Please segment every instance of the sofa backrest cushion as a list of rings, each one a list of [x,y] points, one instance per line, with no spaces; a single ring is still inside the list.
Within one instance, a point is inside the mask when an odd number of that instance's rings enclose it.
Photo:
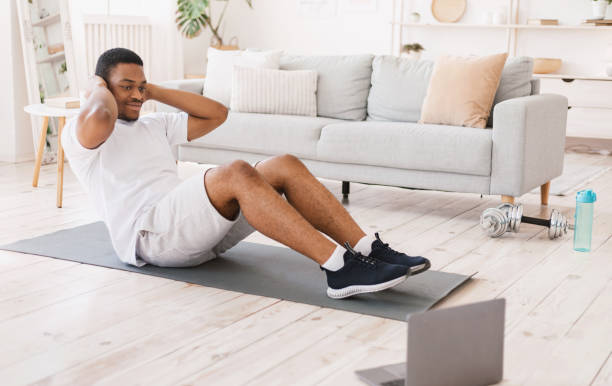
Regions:
[[[381,55],[373,59],[372,86],[368,99],[368,120],[417,122],[420,117],[422,105],[425,98],[434,62],[429,60],[419,60],[400,58],[395,56]],[[538,83],[532,81],[533,63],[533,57],[513,57],[506,60],[499,86],[492,106],[507,99],[537,94],[539,90],[533,90],[533,85]],[[492,126],[492,110],[487,126]]]
[[[493,119],[493,109],[496,104],[509,99],[514,98],[528,96],[532,94],[532,85],[531,81],[533,74],[534,59],[530,57],[522,56],[516,57],[508,58],[502,71],[502,76],[495,97],[492,110],[487,123],[487,127],[492,127]]]
[[[423,60],[411,60],[389,55],[383,55],[374,57],[373,64],[373,69],[371,82],[372,86],[368,98],[367,113],[370,120],[417,122],[420,117],[422,105],[426,94],[433,67],[433,61]]]
[[[349,120],[363,120],[366,116],[367,99],[369,94],[372,71],[372,62],[374,55],[365,55],[335,56],[307,56],[285,55],[281,56],[280,70],[314,70],[318,74],[317,97],[317,116]]]

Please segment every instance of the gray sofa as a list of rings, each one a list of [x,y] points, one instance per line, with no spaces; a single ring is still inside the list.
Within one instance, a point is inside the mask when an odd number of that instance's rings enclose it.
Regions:
[[[179,146],[175,154],[178,160],[212,164],[223,164],[239,158],[252,163],[272,156],[289,153],[299,157],[315,176],[347,182],[343,186],[343,192],[348,195],[348,181],[413,188],[498,195],[509,202],[538,186],[543,187],[542,203],[547,204],[549,180],[562,174],[567,114],[567,98],[561,95],[539,94],[537,79],[532,79],[533,60],[527,57],[509,58],[504,69],[487,129],[417,123],[433,66],[432,61],[417,61],[388,56],[357,55],[351,56],[285,56],[281,60],[281,70],[313,69],[318,72],[317,117],[310,117],[230,112],[226,122],[206,136]],[[202,93],[204,80],[181,80],[162,83],[164,86]],[[157,111],[175,111],[169,106],[160,104]]]

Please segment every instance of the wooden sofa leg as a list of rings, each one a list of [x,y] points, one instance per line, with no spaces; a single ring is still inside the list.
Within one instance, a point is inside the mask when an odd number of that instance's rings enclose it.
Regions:
[[[348,196],[350,192],[350,182],[346,181],[342,181],[342,190],[343,200],[348,200]]]
[[[548,205],[549,196],[550,186],[550,181],[548,181],[548,182],[542,185],[541,185],[540,189],[541,197],[541,205]]]
[[[514,204],[515,202],[515,198],[512,196],[502,195],[501,198],[503,203],[507,203]]]

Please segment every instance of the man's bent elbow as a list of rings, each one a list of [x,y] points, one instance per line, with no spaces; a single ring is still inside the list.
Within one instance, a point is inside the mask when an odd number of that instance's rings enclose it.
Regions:
[[[217,119],[220,121],[220,125],[221,124],[226,121],[229,111],[227,107],[223,105],[220,105],[218,114],[219,118]]]
[[[104,106],[100,106],[91,111],[88,118],[91,117],[94,121],[104,123],[112,123],[114,117],[113,116],[112,112],[108,108]]]

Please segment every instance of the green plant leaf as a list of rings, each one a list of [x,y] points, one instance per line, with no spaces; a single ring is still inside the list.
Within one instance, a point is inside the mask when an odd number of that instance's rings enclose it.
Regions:
[[[181,31],[186,37],[191,38],[197,36],[201,33],[202,29],[206,28],[206,24],[202,22],[202,17],[206,15],[206,9],[209,4],[209,0],[177,0],[176,23]]]
[[[177,0],[177,8],[175,21],[179,30],[188,38],[192,38],[198,36],[205,27],[212,27],[210,18],[207,12],[207,8],[210,4],[210,0]],[[252,4],[252,0],[244,0],[250,8],[253,8]],[[217,29],[221,21],[221,18],[218,22]],[[222,0],[227,2],[230,0]]]

